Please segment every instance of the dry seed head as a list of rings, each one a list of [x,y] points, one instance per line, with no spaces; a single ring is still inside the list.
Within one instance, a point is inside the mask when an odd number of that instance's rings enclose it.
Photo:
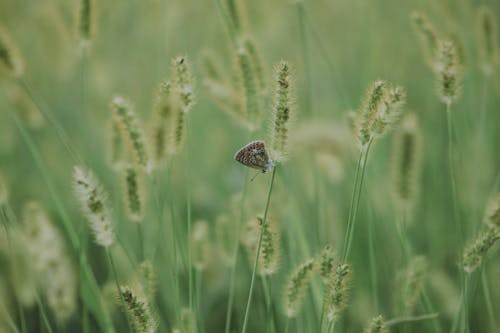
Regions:
[[[420,41],[421,46],[424,54],[424,58],[429,67],[433,68],[437,51],[439,38],[433,26],[423,12],[413,11],[410,16],[414,29]]]
[[[145,172],[149,174],[152,170],[152,164],[149,158],[144,133],[140,125],[138,118],[131,105],[127,100],[119,96],[113,99],[112,104],[112,108],[113,116],[120,129],[122,137],[126,143],[135,159],[137,164],[143,168]]]
[[[155,160],[157,164],[164,161],[167,153],[168,133],[168,126],[172,117],[173,109],[171,94],[172,87],[170,81],[164,81],[159,84],[154,97],[153,111],[151,119],[151,138],[153,154]]]
[[[403,118],[400,128],[398,129],[394,138],[393,147],[392,168],[393,196],[398,207],[404,210],[411,210],[416,202],[418,196],[419,184],[419,177],[421,169],[422,135],[416,114],[410,113]]]
[[[142,288],[147,299],[151,302],[153,302],[155,295],[157,287],[157,278],[155,270],[153,265],[150,260],[144,260],[139,266],[139,272]]]
[[[179,104],[183,112],[187,113],[192,109],[195,103],[194,88],[194,77],[192,73],[191,67],[188,60],[186,56],[178,56],[172,60],[173,73],[175,78],[174,85],[174,90],[177,96]]]
[[[464,271],[468,273],[472,273],[481,265],[482,261],[485,256],[487,252],[500,237],[500,232],[498,228],[489,228],[481,233],[467,245],[464,251],[462,260],[463,266]]]
[[[193,267],[199,271],[203,271],[208,265],[211,258],[211,251],[212,253],[210,238],[210,232],[209,227],[207,222],[203,220],[198,220],[193,225],[193,229],[191,237],[191,251],[193,259]]]
[[[259,258],[258,273],[261,275],[271,275],[277,273],[279,268],[280,260],[280,238],[279,234],[276,230],[276,225],[268,218],[265,225],[263,225],[263,221],[261,217],[257,217],[258,224],[262,230],[262,234],[261,252]]]
[[[243,90],[241,107],[242,111],[241,112],[245,118],[250,130],[255,130],[258,126],[260,122],[260,111],[259,100],[257,92],[257,84],[255,68],[253,66],[249,52],[243,47],[242,47],[237,50],[237,61],[239,69],[240,80]]]
[[[115,236],[113,228],[113,223],[111,217],[111,210],[108,201],[108,195],[103,189],[101,185],[90,170],[86,171],[75,165],[73,176],[73,184],[75,195],[81,206],[83,212],[87,217],[88,221],[96,239],[96,243],[104,247],[108,247],[113,243]]]
[[[81,40],[83,44],[89,43],[94,36],[96,28],[96,4],[95,0],[80,0],[80,4],[78,12],[78,33]]]
[[[324,283],[328,283],[331,280],[337,266],[337,256],[332,246],[328,243],[323,249],[317,259],[318,263],[319,272],[322,279]]]
[[[0,77],[4,75],[11,76],[18,78],[23,75],[24,67],[23,63],[20,57],[18,49],[15,47],[6,31],[0,25]]]
[[[455,46],[452,41],[440,41],[438,45],[438,52],[435,70],[437,78],[437,82],[438,94],[442,102],[449,106],[454,103],[459,96],[461,88],[461,69],[457,52]]]
[[[272,160],[278,162],[278,163],[286,161],[289,151],[288,151],[290,127],[291,120],[294,115],[295,96],[293,70],[287,61],[281,61],[275,68],[275,93],[272,117],[270,139],[271,156]]]
[[[284,296],[284,305],[285,315],[289,318],[296,317],[300,310],[301,310],[306,291],[312,277],[313,272],[315,267],[313,259],[309,259],[297,267],[295,271],[291,274],[285,287]]]
[[[368,325],[364,330],[363,332],[366,333],[388,333],[389,331],[387,327],[386,323],[382,315],[373,318]]]
[[[123,298],[126,308],[124,309],[127,313],[136,332],[141,333],[153,333],[157,330],[158,324],[155,318],[148,302],[138,291],[128,286],[121,286],[120,289],[121,297]]]
[[[141,222],[144,216],[145,195],[144,184],[144,175],[133,166],[135,165],[129,165],[124,168],[122,176],[123,178],[123,196],[125,204],[126,209],[129,217],[133,222]]]
[[[401,301],[407,315],[413,312],[414,308],[422,293],[424,287],[429,265],[425,256],[414,256],[408,264],[407,268],[400,277],[401,297]]]
[[[496,194],[489,200],[485,210],[484,222],[490,227],[493,228],[497,228],[495,229],[500,230],[500,194]]]
[[[493,74],[498,61],[497,23],[496,22],[495,16],[491,9],[486,6],[481,6],[478,11],[477,16],[477,38],[479,42],[478,46],[480,65],[482,70],[485,75],[489,76]]]
[[[330,278],[329,285],[325,293],[324,302],[324,306],[326,317],[329,322],[338,320],[343,311],[347,308],[348,304],[350,283],[351,283],[351,276],[352,272],[349,264],[338,264],[334,273]]]

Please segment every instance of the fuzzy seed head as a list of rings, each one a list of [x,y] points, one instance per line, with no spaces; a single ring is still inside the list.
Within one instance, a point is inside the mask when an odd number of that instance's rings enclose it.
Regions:
[[[186,56],[178,56],[172,60],[172,65],[175,78],[175,82],[174,89],[179,101],[178,101],[183,112],[187,113],[192,109],[195,104],[194,85],[194,77],[192,73],[191,67],[188,60]]]
[[[111,215],[111,210],[108,203],[108,196],[91,171],[84,171],[81,167],[75,166],[73,174],[73,184],[75,195],[81,206],[82,211],[86,216],[90,224],[90,226],[96,239],[96,243],[104,247],[109,247],[114,241],[115,237]]]
[[[246,38],[244,41],[244,47],[247,52],[252,64],[255,74],[255,79],[257,83],[258,91],[257,96],[266,96],[266,81],[263,68],[260,54],[254,41],[250,38]]]
[[[284,298],[284,302],[285,314],[288,318],[292,318],[296,317],[300,310],[301,310],[306,291],[312,277],[315,265],[313,259],[309,259],[300,265],[299,265],[289,278],[287,283],[285,287]]]
[[[129,218],[134,222],[141,222],[144,216],[145,195],[143,175],[132,165],[128,165],[123,172],[123,189],[125,205]]]
[[[281,61],[275,68],[275,92],[271,128],[271,158],[278,163],[286,161],[289,152],[288,149],[290,126],[294,110],[294,102],[295,98],[294,91],[294,84],[293,71],[289,63],[285,61]]]
[[[435,70],[437,78],[437,82],[438,94],[442,102],[447,105],[451,105],[456,101],[460,94],[461,86],[461,68],[457,52],[454,43],[451,41],[440,41],[438,45],[438,52]]]
[[[191,251],[193,259],[193,266],[196,270],[201,271],[205,270],[209,263],[211,256],[212,249],[211,247],[209,226],[207,222],[203,220],[198,220],[193,225],[193,229],[191,237]]]
[[[0,77],[5,75],[8,76],[12,76],[18,78],[23,75],[24,67],[23,63],[20,57],[18,49],[15,47],[6,31],[0,25]]]
[[[243,90],[241,113],[242,113],[248,124],[250,130],[255,130],[258,126],[260,122],[260,111],[259,100],[257,92],[257,88],[256,73],[249,54],[245,48],[241,47],[237,52],[237,61],[239,69],[239,80],[241,83]]]
[[[423,12],[413,11],[410,16],[414,30],[418,37],[421,45],[425,60],[429,67],[433,68],[438,47],[438,41],[439,39],[434,27]]]
[[[124,142],[123,143],[120,127],[114,120],[110,120],[108,127],[108,162],[110,166],[117,171],[121,171],[127,163],[126,162]]]
[[[279,234],[276,230],[276,225],[272,221],[268,219],[264,225],[261,217],[257,217],[259,227],[260,226],[262,234],[261,253],[260,252],[259,260],[258,273],[261,275],[271,275],[277,273],[279,268],[280,260],[280,239]]]
[[[120,286],[120,293],[123,299],[126,307],[124,310],[128,313],[128,315],[136,332],[141,333],[153,333],[157,331],[158,324],[154,317],[148,301],[137,291],[128,286]]]
[[[477,38],[479,42],[478,48],[480,65],[483,72],[486,76],[492,75],[498,62],[498,36],[496,19],[494,14],[491,9],[486,6],[481,6],[477,14]]]
[[[171,83],[167,81],[164,81],[159,84],[155,94],[154,101],[152,118],[151,119],[151,140],[153,148],[153,155],[156,163],[158,164],[164,161],[166,157],[168,140],[168,126],[172,116],[173,108],[171,97],[171,92],[172,88]]]
[[[397,131],[393,143],[392,172],[393,196],[397,206],[404,210],[411,210],[414,206],[416,202],[418,194],[419,177],[421,168],[422,134],[415,114],[407,114],[404,118],[400,127]]]
[[[136,163],[142,167],[145,172],[149,174],[152,170],[152,166],[147,149],[148,145],[146,143],[144,134],[136,114],[131,105],[125,98],[119,96],[114,98],[111,105],[112,107],[113,116],[117,125],[119,126],[121,135],[135,159]]]
[[[325,293],[324,306],[326,317],[329,322],[338,320],[340,316],[347,307],[348,305],[349,291],[352,271],[350,265],[346,264],[339,264],[330,279],[329,285]]]
[[[150,260],[144,260],[139,266],[139,272],[142,288],[147,299],[151,302],[153,302],[155,295],[157,287],[157,276],[153,265]]]
[[[332,246],[329,244],[324,247],[324,248],[318,257],[319,271],[321,277],[324,283],[328,283],[332,278],[332,276],[335,272],[337,260],[336,254]]]
[[[424,287],[429,265],[425,256],[417,256],[412,258],[404,272],[400,276],[401,300],[406,314],[410,314],[414,311],[415,306],[421,295]]]
[[[491,198],[488,202],[485,212],[484,221],[490,228],[494,228],[495,229],[500,230],[500,194],[497,194]]]
[[[387,327],[386,323],[382,315],[373,318],[363,332],[366,333],[388,333],[389,331]]]
[[[500,232],[498,228],[489,228],[481,233],[467,245],[464,251],[462,260],[463,266],[464,271],[468,273],[472,273],[481,265],[482,261],[485,256],[487,252],[500,237]]]
[[[93,37],[95,33],[95,26],[96,28],[95,19],[96,6],[94,0],[81,0],[79,9],[78,14],[78,31],[80,39],[84,43],[88,43]]]

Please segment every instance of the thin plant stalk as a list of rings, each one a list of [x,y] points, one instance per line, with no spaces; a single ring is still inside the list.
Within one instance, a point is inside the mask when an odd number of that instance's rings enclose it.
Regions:
[[[363,149],[360,153],[360,157],[358,161],[358,165],[356,169],[355,184],[352,195],[349,215],[347,228],[346,235],[344,241],[344,248],[342,261],[347,261],[349,256],[353,237],[354,229],[361,193],[365,172],[368,155],[373,139],[371,139],[367,144],[366,148]]]
[[[272,300],[269,286],[267,282],[266,276],[261,276],[262,285],[264,292],[265,301],[266,309],[266,321],[267,321],[269,325],[268,332],[274,332],[275,319],[274,318],[274,313],[272,310]]]
[[[190,162],[191,164],[190,155],[190,134],[187,114],[186,116],[186,144],[185,149],[186,167],[185,165],[186,173],[186,199],[187,221],[187,239],[186,244],[188,244],[187,248],[188,264],[188,271],[189,287],[188,291],[189,295],[189,308],[192,309],[193,307],[193,298],[194,290],[193,281],[192,258],[192,253],[190,244],[191,240],[192,227],[191,208],[191,183],[192,185]]]
[[[237,229],[237,243],[236,241],[233,257],[233,264],[231,268],[230,279],[229,296],[227,308],[226,312],[225,333],[229,333],[232,313],[232,309],[234,298],[234,294],[236,278],[236,273],[237,261],[239,253],[241,229],[243,221],[244,213],[244,204],[247,193],[248,183],[248,175],[249,173],[247,169],[245,176],[245,180],[243,186],[242,194],[240,202],[240,206],[238,222]]]
[[[372,293],[372,301],[377,313],[379,308],[377,290],[378,290],[377,269],[376,271],[377,265],[375,252],[374,239],[374,220],[371,215],[368,224],[368,233],[369,247],[370,269],[371,280],[372,286],[371,285]]]
[[[248,298],[246,307],[244,320],[243,324],[242,333],[246,332],[247,325],[249,316],[249,312],[252,298],[255,279],[262,242],[263,235],[263,231],[266,225],[267,221],[267,217],[274,181],[277,167],[276,165],[273,169],[270,183],[266,202],[264,212],[262,223],[260,230],[260,234],[256,253],[253,268]]]
[[[490,321],[490,325],[491,329],[493,329],[498,326],[496,326],[496,321],[494,313],[492,301],[487,279],[485,266],[483,264],[483,266],[481,270],[481,281],[484,298],[488,315]]]
[[[42,302],[41,301],[39,296],[37,292],[35,298],[40,311],[41,318],[49,333],[53,333],[52,327],[51,326],[46,314],[46,310]]]

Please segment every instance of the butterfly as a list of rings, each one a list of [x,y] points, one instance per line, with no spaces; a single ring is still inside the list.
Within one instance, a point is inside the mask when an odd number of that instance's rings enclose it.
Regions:
[[[273,162],[269,157],[266,150],[265,145],[263,141],[252,141],[237,151],[234,157],[234,159],[242,164],[251,168],[258,169],[262,171],[262,173],[266,173],[271,170],[273,166]]]

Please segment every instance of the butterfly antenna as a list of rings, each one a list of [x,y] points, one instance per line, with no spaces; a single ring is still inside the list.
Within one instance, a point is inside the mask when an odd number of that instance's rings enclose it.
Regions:
[[[261,172],[257,172],[250,180],[250,182],[254,182],[253,181],[259,174],[261,174]]]

